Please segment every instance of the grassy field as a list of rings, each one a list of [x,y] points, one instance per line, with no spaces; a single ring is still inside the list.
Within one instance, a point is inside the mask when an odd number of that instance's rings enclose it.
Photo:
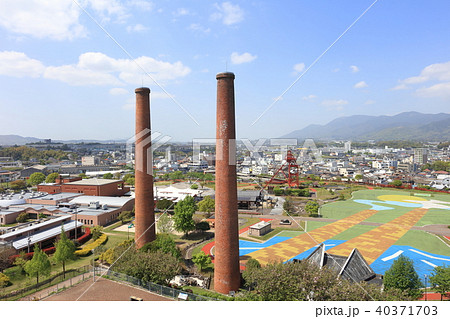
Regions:
[[[352,199],[344,201],[339,201],[323,205],[320,209],[320,214],[326,218],[341,219],[366,209],[370,209],[369,205],[354,202],[353,200],[358,199],[380,201],[377,197],[384,195],[392,195],[415,196],[413,195],[419,192],[412,191],[392,190],[381,189],[379,190],[361,190],[353,193]],[[394,209],[380,211],[371,217],[366,220],[372,222],[386,223],[414,209],[410,207],[403,207],[395,205],[383,204],[382,206],[390,207]],[[430,208],[427,213],[415,226],[421,226],[431,224],[450,224],[450,212],[446,210]],[[423,197],[424,199],[450,202],[450,195],[444,194],[431,194],[433,197]]]
[[[334,240],[348,240],[358,236],[371,230],[375,228],[377,226],[360,225],[356,225],[352,227],[332,238]]]
[[[412,246],[421,250],[432,253],[436,254],[450,256],[450,248],[444,244],[441,240],[434,235],[418,230],[410,230],[401,238],[394,245],[401,245]]]

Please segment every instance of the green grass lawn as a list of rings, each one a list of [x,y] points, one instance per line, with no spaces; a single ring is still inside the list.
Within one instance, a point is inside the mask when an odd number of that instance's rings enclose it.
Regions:
[[[356,225],[352,227],[337,235],[332,238],[334,240],[348,240],[358,236],[367,232],[375,228],[376,228],[376,226],[362,225]]]
[[[306,228],[307,232],[311,231],[320,227],[324,226],[328,224],[330,224],[330,222],[319,221],[320,219],[316,221],[312,221],[308,220],[306,226]]]
[[[441,255],[450,256],[450,248],[443,243],[440,239],[433,235],[423,231],[417,230],[410,230],[394,244],[396,245],[402,245],[411,246],[427,252]]]

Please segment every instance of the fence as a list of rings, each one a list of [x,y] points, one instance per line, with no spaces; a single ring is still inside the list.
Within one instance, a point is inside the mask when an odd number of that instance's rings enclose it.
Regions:
[[[180,293],[184,293],[188,296],[187,300],[194,301],[217,301],[217,299],[205,296],[201,296],[181,290],[165,286],[160,285],[155,283],[147,282],[131,276],[124,274],[115,272],[111,270],[106,271],[102,268],[96,268],[95,271],[98,275],[99,274],[106,276],[110,279],[123,282],[130,283],[133,285],[138,286],[151,292],[163,296],[171,298],[176,299],[178,298]]]
[[[45,298],[50,294],[55,292],[62,288],[66,288],[86,279],[92,277],[92,273],[89,271],[93,268],[88,265],[75,269],[71,269],[65,272],[65,277],[62,272],[55,275],[43,281],[36,284],[1,295],[0,296],[0,300],[16,300],[28,295],[32,294],[33,292],[37,292],[46,288],[52,287],[53,288],[40,294],[38,299]],[[75,281],[74,277],[79,277]]]

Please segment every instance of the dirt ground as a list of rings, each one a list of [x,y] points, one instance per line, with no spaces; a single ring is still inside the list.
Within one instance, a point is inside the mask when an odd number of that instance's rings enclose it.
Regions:
[[[167,298],[148,292],[148,291],[130,286],[102,278],[98,278],[94,285],[92,280],[86,281],[78,285],[68,289],[62,292],[44,299],[46,301],[76,301],[81,296],[80,301],[129,301],[131,296],[144,299],[142,301],[172,301],[172,299]]]

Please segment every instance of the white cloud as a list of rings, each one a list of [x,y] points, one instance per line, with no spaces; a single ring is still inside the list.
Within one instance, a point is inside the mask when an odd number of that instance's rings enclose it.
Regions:
[[[363,104],[367,105],[371,105],[376,103],[376,101],[372,100],[368,100]]]
[[[359,72],[359,68],[357,66],[353,65],[351,66],[350,67],[351,71],[354,73]]]
[[[365,81],[361,81],[357,83],[354,85],[354,88],[363,88],[368,87],[367,83]]]
[[[448,90],[450,78],[450,62],[432,64],[424,68],[419,75],[400,80],[398,85],[391,89],[396,90],[407,89],[413,87],[414,85],[427,83],[428,82],[434,82],[431,86],[419,88],[415,91],[418,96],[425,97],[446,97],[450,95],[446,90]]]
[[[77,38],[86,36],[87,32],[84,26],[79,23],[79,17],[81,13],[81,9],[71,0],[46,1],[38,0],[2,0],[0,15],[0,25],[11,32],[30,36],[38,38],[48,38],[56,40],[64,40]]]
[[[314,95],[311,94],[311,95],[306,96],[302,97],[302,100],[311,100],[316,98],[318,96]]]
[[[244,11],[238,6],[240,5],[234,5],[229,2],[223,2],[221,5],[217,4],[215,5],[218,12],[216,12],[211,15],[211,19],[214,20],[221,20],[223,24],[228,25],[232,25],[240,22],[243,21],[244,17]]]
[[[130,92],[126,89],[122,88],[113,88],[109,90],[109,93],[112,95],[124,95],[129,93]]]
[[[87,0],[90,7],[99,15],[103,22],[110,21],[112,17],[115,17],[115,20],[119,22],[123,22],[131,16],[128,12],[126,7],[121,4],[119,0]]]
[[[450,82],[445,82],[437,84],[436,84],[429,87],[423,88],[416,90],[417,95],[423,97],[433,97],[450,98]]]
[[[53,66],[47,67],[44,73],[44,78],[49,79],[58,80],[69,84],[74,86],[97,85],[120,85],[121,83],[115,76],[107,73],[98,72],[88,69],[84,69],[79,67],[75,65],[65,65],[56,67]]]
[[[197,23],[192,23],[189,27],[188,29],[195,31],[203,32],[204,33],[209,33],[211,31],[210,28],[206,28],[201,25]]]
[[[302,72],[305,68],[305,64],[303,63],[297,63],[299,64],[295,64],[293,67],[294,71],[294,74],[297,74]]]
[[[142,32],[147,30],[149,29],[141,24],[137,24],[133,26],[129,26],[126,28],[127,32],[131,33],[132,32]]]
[[[236,52],[233,52],[231,55],[231,60],[232,64],[238,64],[247,63],[252,61],[256,59],[258,57],[255,55],[251,55],[251,54],[247,52],[240,55]]]
[[[150,11],[153,9],[154,5],[151,1],[139,0],[130,0],[126,3],[130,6],[133,6],[144,11]]]
[[[347,105],[348,103],[348,101],[346,100],[340,99],[338,100],[326,100],[322,101],[322,105],[327,107],[330,109],[339,110],[343,110],[343,105]]]
[[[0,74],[9,76],[18,77],[31,77],[35,78],[41,76],[45,69],[45,67],[40,61],[30,58],[26,55],[24,53],[12,51],[4,51],[0,53]]]
[[[48,38],[54,40],[69,40],[88,36],[87,28],[81,24],[80,17],[83,13],[83,9],[87,10],[93,15],[95,19],[100,19],[103,24],[110,21],[122,23],[131,17],[130,10],[132,6],[140,8],[142,10],[151,10],[152,6],[151,2],[140,0],[133,0],[125,2],[118,0],[80,0],[76,1],[70,0],[1,0],[0,21],[0,26],[13,33],[34,37],[39,39]]]
[[[40,61],[29,58],[24,53],[4,51],[0,53],[0,74],[12,76],[27,76],[34,77],[43,76],[44,78],[58,80],[75,86],[92,85],[114,85],[114,86],[126,84],[140,84],[143,78],[147,77],[147,73],[157,81],[163,81],[174,80],[185,76],[190,73],[191,69],[183,65],[180,61],[172,63],[159,60],[145,56],[137,58],[135,61],[128,59],[115,59],[99,52],[88,52],[79,56],[78,63],[74,64],[57,66],[44,66]]]
[[[188,9],[182,8],[178,8],[174,13],[173,11],[173,15],[176,17],[184,16],[189,14],[190,13]]]
[[[405,84],[400,84],[396,86],[391,89],[392,90],[403,90],[408,89],[408,86]]]

